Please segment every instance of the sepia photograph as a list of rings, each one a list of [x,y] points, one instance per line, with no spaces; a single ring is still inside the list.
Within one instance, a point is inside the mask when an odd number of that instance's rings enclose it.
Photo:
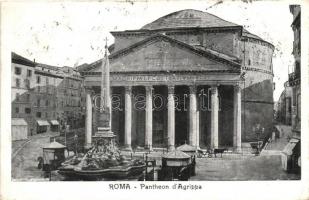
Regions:
[[[8,136],[10,145],[10,181],[14,183],[41,182],[109,182],[109,190],[135,188],[134,183],[141,189],[203,189],[203,182],[260,181],[300,181],[303,177],[304,158],[302,154],[302,115],[301,96],[302,80],[302,73],[307,73],[307,63],[303,64],[301,59],[302,13],[306,12],[301,1],[254,1],[250,0],[234,1],[132,1],[122,1],[42,2],[24,2],[2,3],[2,16],[6,16],[6,23],[1,24],[7,39],[6,52],[10,62],[5,68],[11,68],[7,84],[10,90],[6,94],[6,98],[12,97],[8,106],[10,121]]]

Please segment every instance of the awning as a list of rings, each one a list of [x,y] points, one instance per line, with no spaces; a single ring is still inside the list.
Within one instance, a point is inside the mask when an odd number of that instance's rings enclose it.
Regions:
[[[162,156],[163,158],[168,159],[176,159],[174,160],[180,159],[178,160],[183,159],[189,159],[190,157],[189,155],[179,150],[174,150]]]
[[[196,151],[197,149],[197,148],[187,144],[184,144],[182,145],[178,147],[177,146],[177,150],[184,151]]]
[[[59,125],[59,122],[56,120],[50,120],[51,125]]]
[[[284,153],[288,155],[292,155],[293,154],[293,150],[296,145],[299,141],[298,139],[292,138],[289,142],[285,147],[283,150],[283,154]]]
[[[37,120],[38,125],[41,126],[49,126],[50,124],[45,120]]]
[[[11,121],[11,125],[18,126],[27,126],[28,125],[26,121],[22,118],[12,118]]]
[[[63,149],[67,147],[59,143],[54,140],[54,141],[50,143],[43,147],[43,149]]]

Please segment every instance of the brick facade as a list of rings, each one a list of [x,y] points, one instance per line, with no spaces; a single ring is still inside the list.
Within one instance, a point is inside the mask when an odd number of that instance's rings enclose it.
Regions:
[[[56,130],[50,130],[51,126],[46,128],[48,129],[38,130],[37,120],[44,120],[51,124],[51,120],[57,120],[60,124],[56,131],[59,131],[64,125],[66,122],[72,128],[84,127],[85,97],[83,86],[83,81],[77,71],[67,67],[57,67],[33,62],[28,60],[31,64],[30,68],[24,63],[20,64],[13,58],[19,56],[12,52],[12,118],[24,118],[28,124],[28,136],[47,131],[54,131]],[[18,75],[15,74],[15,69],[16,67],[20,68],[22,74]],[[20,79],[20,83],[19,87],[16,87],[16,78]],[[29,84],[26,86],[26,80],[29,80]],[[29,70],[31,70],[31,76],[28,75],[30,74]],[[17,95],[19,99],[15,99]]]

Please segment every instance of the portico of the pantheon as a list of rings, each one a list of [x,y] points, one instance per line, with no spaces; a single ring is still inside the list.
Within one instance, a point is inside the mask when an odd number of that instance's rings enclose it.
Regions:
[[[167,147],[171,149],[186,143],[196,147],[208,148],[230,147],[236,151],[240,151],[242,146],[246,142],[255,140],[252,128],[258,123],[266,130],[261,137],[266,136],[272,129],[273,106],[272,61],[273,45],[250,33],[240,26],[205,12],[194,10],[182,10],[162,17],[137,30],[110,32],[115,38],[114,44],[109,47],[110,77],[112,112],[111,122],[112,130],[117,137],[119,145],[128,148],[144,147],[146,148]],[[86,90],[86,142],[91,143],[91,137],[97,129],[97,119],[96,98],[100,93],[102,59],[91,64],[85,64],[78,69],[84,77],[84,83]]]

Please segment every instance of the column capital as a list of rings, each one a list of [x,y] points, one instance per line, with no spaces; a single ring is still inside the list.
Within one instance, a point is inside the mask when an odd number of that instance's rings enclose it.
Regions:
[[[239,92],[241,91],[242,87],[241,86],[237,84],[238,85],[234,85],[234,91]]]
[[[173,85],[168,85],[168,94],[174,94],[174,90],[175,86]]]
[[[92,87],[90,86],[84,86],[86,94],[87,93],[91,93],[89,94],[94,93],[94,91]]]
[[[152,92],[154,88],[152,87],[154,86],[145,86],[145,90],[147,94],[148,93]]]
[[[197,88],[197,86],[195,85],[189,85],[188,88],[189,86],[189,90],[190,94],[196,94]]]
[[[210,89],[211,90],[211,94],[214,94],[218,92],[218,86],[216,85],[212,85]]]
[[[124,86],[125,90],[125,92],[131,94],[132,92],[132,86]]]

